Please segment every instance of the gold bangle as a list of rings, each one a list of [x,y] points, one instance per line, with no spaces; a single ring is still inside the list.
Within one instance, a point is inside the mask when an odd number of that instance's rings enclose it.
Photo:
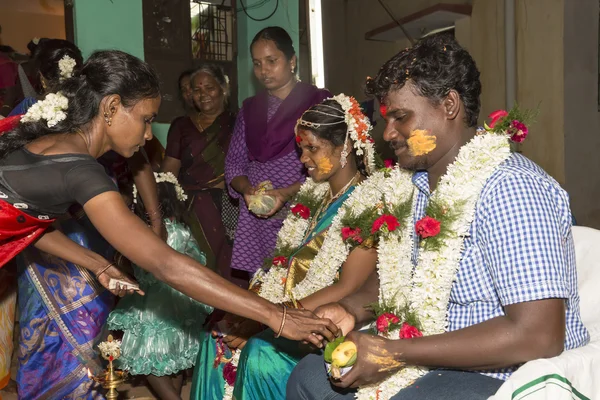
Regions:
[[[279,338],[281,335],[282,334],[286,319],[287,312],[287,308],[284,304],[283,306],[283,314],[282,318],[281,325],[278,332],[275,337],[275,338]]]
[[[109,264],[105,267],[100,272],[96,274],[97,279],[98,278],[106,271],[111,267],[114,266],[114,263],[110,262],[112,263]]]

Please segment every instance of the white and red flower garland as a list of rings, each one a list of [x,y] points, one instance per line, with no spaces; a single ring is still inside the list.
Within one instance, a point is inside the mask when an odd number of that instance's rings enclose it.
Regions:
[[[447,172],[441,179],[429,202],[442,210],[453,210],[446,215],[456,216],[448,220],[426,217],[417,222],[415,226],[408,224],[402,229],[394,231],[380,239],[378,249],[378,271],[380,279],[380,304],[388,304],[395,301],[398,309],[409,308],[418,318],[424,335],[432,335],[445,332],[447,325],[447,311],[451,290],[458,268],[463,248],[464,237],[468,236],[477,201],[485,183],[498,166],[510,156],[510,146],[505,133],[481,132],[466,145],[462,147],[454,163],[449,166]],[[356,399],[382,400],[389,399],[426,372],[424,367],[405,367],[378,384],[359,388]],[[416,268],[412,263],[412,236],[416,230],[421,237],[421,247]],[[380,335],[397,340],[412,333],[402,333],[401,329],[411,329],[402,324],[400,329],[386,331]],[[436,238],[443,229],[445,233],[438,246],[427,246],[428,238]],[[400,178],[398,185],[406,184],[406,177],[392,176],[392,180]]]
[[[223,400],[232,400],[233,396],[234,386],[237,374],[237,369],[241,352],[240,350],[234,350],[231,360],[224,365],[223,372],[223,376],[225,381],[224,386],[224,393]]]

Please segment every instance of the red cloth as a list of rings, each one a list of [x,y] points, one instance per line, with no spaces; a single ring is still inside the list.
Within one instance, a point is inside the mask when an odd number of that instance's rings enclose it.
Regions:
[[[12,87],[17,84],[18,70],[18,66],[7,54],[0,53],[0,89]]]
[[[0,136],[4,133],[13,129],[18,125],[22,116],[23,115],[17,115],[9,117],[2,119],[0,119]]]
[[[0,268],[18,254],[42,235],[45,231],[54,221],[54,219],[43,220],[31,216],[16,208],[12,205],[0,199]]]
[[[47,228],[54,222],[54,219],[42,220],[31,216],[23,212],[7,202],[0,200],[0,268],[42,235]],[[16,127],[20,121],[22,115],[17,115],[0,120],[0,135]]]

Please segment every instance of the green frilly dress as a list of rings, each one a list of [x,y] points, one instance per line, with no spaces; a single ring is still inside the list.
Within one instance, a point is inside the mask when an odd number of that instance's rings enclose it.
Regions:
[[[206,318],[214,309],[196,301],[156,279],[151,273],[134,266],[135,276],[146,295],[142,296],[136,294],[124,297],[109,317],[108,326],[110,330],[124,332],[121,349],[122,355],[118,360],[117,366],[133,375],[152,375],[159,376],[170,375],[194,366],[200,345],[199,340],[203,335],[203,325]],[[164,220],[168,235],[167,244],[175,250],[191,257],[202,264],[206,264],[206,257],[200,250],[188,227],[176,221]]]

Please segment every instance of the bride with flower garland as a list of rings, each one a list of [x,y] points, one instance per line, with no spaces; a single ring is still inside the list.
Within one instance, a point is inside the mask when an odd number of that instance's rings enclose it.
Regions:
[[[313,310],[320,305],[339,299],[359,288],[375,269],[376,253],[368,243],[352,247],[338,235],[327,235],[332,230],[337,231],[346,212],[348,203],[354,190],[375,168],[374,143],[369,134],[371,125],[354,98],[340,94],[308,109],[296,124],[296,141],[302,152],[301,160],[308,170],[309,178],[302,186],[279,233],[273,257],[266,260],[263,268],[258,271],[251,282],[250,289],[271,302],[283,304],[287,307]],[[299,343],[279,337],[278,333],[247,320],[227,315],[213,331],[205,335],[197,361],[191,399],[234,398],[238,400],[255,399],[284,399],[287,377],[299,360],[311,350]]]

